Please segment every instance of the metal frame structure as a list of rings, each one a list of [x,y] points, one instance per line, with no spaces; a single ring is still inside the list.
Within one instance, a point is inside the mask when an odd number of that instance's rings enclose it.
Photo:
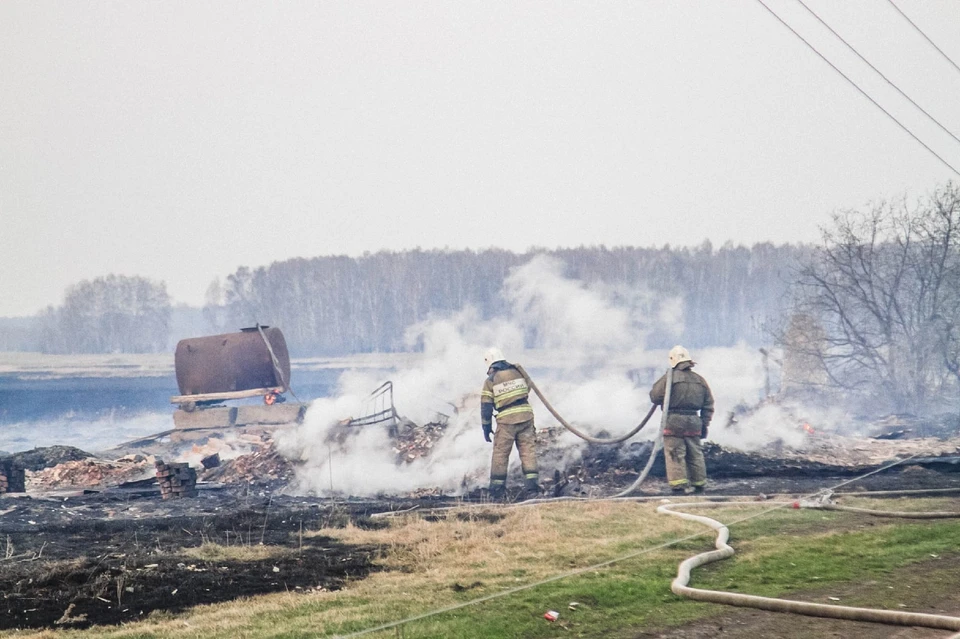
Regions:
[[[398,427],[401,419],[395,408],[393,396],[393,382],[388,380],[370,394],[364,404],[364,410],[366,414],[358,418],[350,419],[349,426],[366,426],[378,424],[385,424],[392,428]]]

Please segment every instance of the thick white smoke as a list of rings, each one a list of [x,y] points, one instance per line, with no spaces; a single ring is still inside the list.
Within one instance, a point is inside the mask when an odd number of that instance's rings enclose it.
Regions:
[[[454,316],[423,323],[411,329],[409,338],[423,343],[423,356],[418,363],[391,374],[395,403],[402,416],[418,424],[436,421],[441,414],[449,419],[446,433],[430,456],[399,465],[388,430],[380,425],[343,427],[341,421],[381,410],[385,405],[373,406],[369,400],[370,392],[386,380],[366,371],[348,371],[340,377],[337,396],[313,401],[301,427],[279,438],[278,447],[282,453],[303,459],[305,466],[299,477],[303,489],[322,494],[336,493],[355,495],[408,492],[421,487],[437,487],[448,493],[459,492],[464,478],[472,485],[485,456],[479,425],[478,393],[483,377],[483,349],[489,343],[520,344],[516,328],[500,321],[482,322],[471,308]]]
[[[560,263],[553,259],[541,256],[514,270],[505,280],[503,295],[511,303],[512,319],[527,332],[534,332],[539,343],[544,349],[562,351],[566,363],[597,360],[603,356],[626,348],[632,350],[642,348],[644,336],[648,329],[641,315],[635,312],[639,304],[639,296],[634,295],[617,297],[615,290],[603,284],[588,288],[584,283],[563,277]]]
[[[486,484],[492,447],[483,440],[480,427],[479,392],[485,376],[483,350],[492,345],[500,346],[509,361],[522,363],[562,416],[589,433],[618,435],[635,426],[649,408],[649,383],[666,369],[666,353],[643,350],[647,334],[662,324],[681,331],[682,303],[677,300],[659,300],[649,291],[636,291],[600,284],[592,285],[565,277],[561,261],[541,255],[513,270],[504,282],[502,294],[508,304],[502,317],[485,321],[470,307],[450,316],[433,318],[409,329],[408,343],[422,346],[422,358],[391,374],[397,410],[417,425],[435,421],[440,413],[449,417],[446,433],[428,456],[399,464],[387,429],[379,425],[343,427],[342,420],[374,412],[368,397],[385,379],[365,370],[350,370],[340,377],[336,396],[313,401],[301,426],[278,437],[281,453],[304,462],[299,478],[301,491],[362,496],[405,493],[422,488],[438,488],[447,494],[458,494]],[[763,382],[759,355],[745,347],[734,349],[715,349],[693,354],[700,364],[697,370],[708,377],[717,399],[717,423],[738,402],[756,403]],[[559,439],[567,459],[550,461],[558,467],[576,460],[583,443],[568,432]],[[538,400],[532,399],[538,428],[558,425]],[[659,413],[639,439],[651,439],[656,433]],[[523,344],[535,341],[541,348],[524,351]]]

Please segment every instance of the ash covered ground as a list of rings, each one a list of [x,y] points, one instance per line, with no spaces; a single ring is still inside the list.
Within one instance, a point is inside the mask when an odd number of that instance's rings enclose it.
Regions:
[[[0,524],[8,555],[0,564],[0,628],[83,627],[95,624],[115,624],[143,618],[158,610],[177,611],[197,604],[221,602],[269,592],[338,589],[348,579],[363,578],[373,567],[374,549],[344,545],[325,537],[300,538],[300,531],[345,523],[350,518],[362,525],[370,508],[363,504],[333,504],[284,497],[236,496],[203,491],[197,498],[162,502],[159,497],[103,493],[70,497],[59,500],[19,498],[0,501]],[[260,559],[199,558],[189,551],[208,543],[251,548],[271,547],[271,556]]]
[[[344,545],[329,537],[303,537],[302,532],[353,524],[363,527],[384,525],[370,516],[378,512],[444,506],[486,499],[483,488],[452,495],[428,488],[407,493],[362,499],[297,494],[297,464],[279,455],[269,434],[244,439],[241,452],[217,436],[175,450],[159,446],[113,456],[94,456],[73,447],[50,447],[17,454],[12,460],[25,470],[27,493],[0,495],[0,610],[0,629],[86,626],[134,621],[157,611],[179,611],[189,606],[272,592],[340,588],[348,580],[362,578],[377,568],[377,549]],[[705,444],[713,494],[755,496],[758,500],[777,493],[802,495],[840,484],[896,460],[912,457],[909,462],[876,473],[841,488],[846,491],[960,488],[960,441],[955,438],[911,438],[893,429],[890,439],[854,438],[811,432],[801,450],[772,445],[763,453],[746,453]],[[550,454],[561,433],[551,428],[540,429],[543,496],[599,497],[613,494],[631,484],[649,456],[650,442],[585,447],[574,464],[552,468],[550,459],[570,458]],[[197,470],[199,493],[195,498],[162,500],[153,467],[161,455],[165,460],[188,459]],[[393,434],[396,464],[406,464],[429,455],[445,430],[439,423],[402,428]],[[267,548],[265,557],[237,559],[203,553],[211,544],[239,549]],[[667,495],[661,458],[639,494]]]

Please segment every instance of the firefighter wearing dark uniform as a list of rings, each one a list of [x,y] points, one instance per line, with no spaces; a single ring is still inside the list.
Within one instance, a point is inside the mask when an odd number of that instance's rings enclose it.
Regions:
[[[704,378],[690,369],[695,365],[686,349],[676,345],[669,353],[670,364],[673,369],[670,405],[663,435],[663,442],[668,483],[673,491],[682,492],[692,485],[694,492],[703,492],[706,482],[706,469],[701,442],[708,435],[708,428],[714,412],[714,400],[710,389]],[[666,374],[654,383],[650,396],[652,403],[663,406],[666,388]]]
[[[485,362],[488,366],[487,375],[481,393],[481,414],[483,434],[487,442],[491,441],[493,415],[496,411],[497,428],[493,440],[490,482],[490,497],[499,499],[505,496],[509,457],[513,446],[517,446],[525,481],[525,491],[527,496],[539,495],[538,470],[535,446],[534,414],[528,400],[529,388],[523,376],[514,365],[507,362],[499,348],[490,348],[485,355]]]

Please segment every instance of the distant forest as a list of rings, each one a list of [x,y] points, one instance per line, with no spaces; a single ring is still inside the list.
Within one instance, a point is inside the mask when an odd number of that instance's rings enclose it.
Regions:
[[[282,328],[293,356],[328,355],[406,350],[405,329],[420,321],[473,305],[484,318],[503,316],[507,311],[500,292],[508,272],[539,254],[551,255],[565,264],[565,276],[591,284],[600,283],[650,291],[661,299],[682,300],[680,341],[692,348],[732,345],[741,342],[756,346],[771,342],[766,327],[779,321],[800,260],[813,249],[805,246],[758,244],[750,248],[728,244],[716,249],[708,241],[695,248],[618,248],[590,247],[554,250],[535,250],[522,254],[498,250],[469,251],[421,250],[370,253],[360,257],[332,256],[292,259],[253,269],[243,267],[210,287],[204,309],[173,308],[162,283],[149,284],[140,278],[110,276],[72,286],[62,307],[52,307],[34,318],[0,321],[0,349],[57,352],[154,352],[169,349],[181,338],[216,332],[229,332],[258,322]],[[678,339],[675,332],[650,335],[648,347],[667,347]],[[80,304],[79,294],[97,291],[96,302]],[[123,289],[124,295],[108,295],[111,286]]]

